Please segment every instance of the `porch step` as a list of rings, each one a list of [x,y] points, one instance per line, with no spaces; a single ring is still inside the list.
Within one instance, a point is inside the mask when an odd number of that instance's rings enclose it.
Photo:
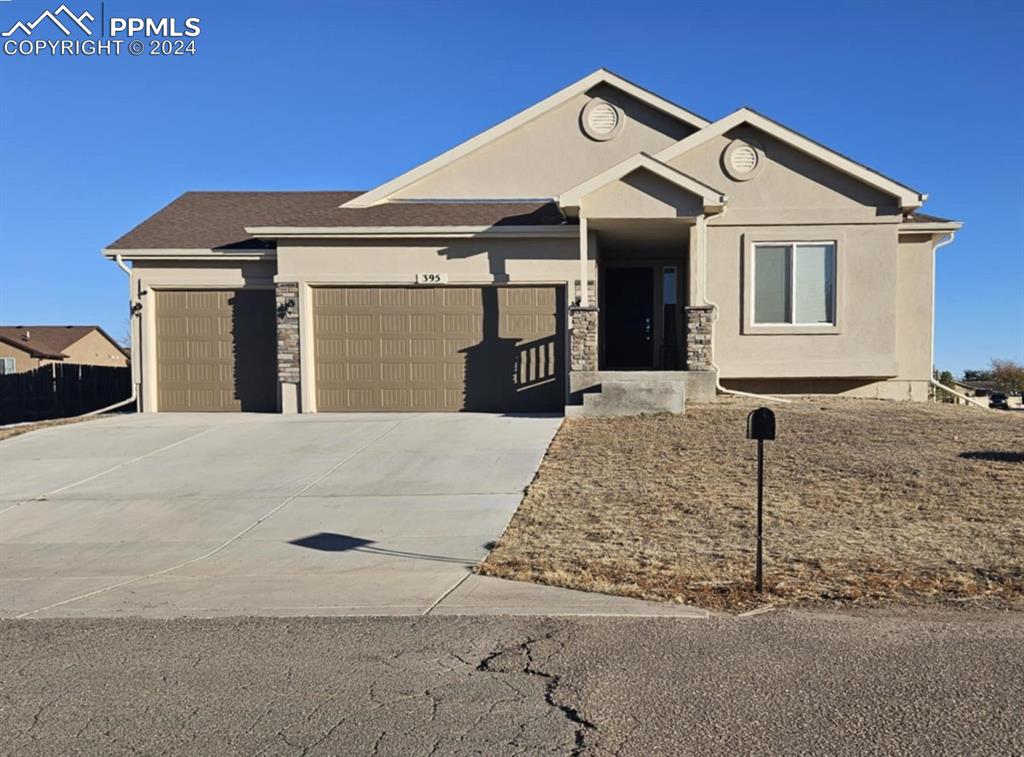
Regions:
[[[591,371],[572,370],[569,375],[570,383],[570,405],[581,405],[586,394],[600,390],[601,386],[610,382],[682,382],[685,388],[685,395],[687,403],[703,403],[714,402],[716,398],[716,375],[714,371],[681,370],[677,371],[655,371],[651,370],[631,371],[611,371],[607,370]]]
[[[627,416],[648,413],[668,413],[679,414],[684,413],[686,386],[684,381],[657,379],[623,380],[602,381],[600,392],[584,393],[582,405],[566,406],[566,416],[573,417]]]

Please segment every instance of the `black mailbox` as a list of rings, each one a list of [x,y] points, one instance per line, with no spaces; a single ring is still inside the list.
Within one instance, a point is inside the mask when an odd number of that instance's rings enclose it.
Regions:
[[[761,407],[749,413],[747,420],[747,438],[759,440],[774,440],[776,433],[775,415],[769,408]]]

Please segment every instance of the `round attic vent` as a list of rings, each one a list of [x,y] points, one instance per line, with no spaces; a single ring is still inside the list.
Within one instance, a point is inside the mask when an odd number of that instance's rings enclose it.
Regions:
[[[730,157],[730,164],[737,173],[745,174],[750,172],[756,167],[758,160],[756,151],[749,145],[744,144],[739,146],[732,153]]]
[[[753,142],[736,139],[727,146],[722,156],[723,165],[729,176],[736,180],[743,181],[753,178],[764,165],[764,154],[762,148]]]
[[[582,110],[580,118],[583,130],[590,138],[600,141],[605,141],[613,138],[620,132],[624,122],[624,117],[620,109],[605,100],[594,98],[587,103]]]

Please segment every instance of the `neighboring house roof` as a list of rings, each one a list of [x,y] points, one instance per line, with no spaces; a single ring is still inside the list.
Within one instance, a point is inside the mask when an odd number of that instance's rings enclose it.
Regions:
[[[962,387],[976,391],[990,392],[997,392],[1001,390],[995,381],[954,381],[955,384]]]
[[[0,333],[0,341],[35,358],[39,358],[61,360],[66,356],[61,353],[53,353],[36,347],[12,337]]]
[[[744,107],[659,152],[654,157],[665,163],[716,137],[721,136],[742,124],[748,124],[846,174],[885,193],[895,196],[900,200],[901,207],[908,210],[921,207],[927,196],[839,153],[749,108]]]
[[[386,200],[392,194],[466,155],[479,149],[580,94],[587,92],[600,84],[610,85],[646,104],[696,128],[701,129],[709,125],[709,121],[603,68],[594,72],[506,120],[428,161],[373,189],[346,202],[347,207],[368,207]]]
[[[107,250],[144,249],[269,249],[275,245],[257,238],[246,229],[283,228],[346,228],[464,226],[471,227],[549,225],[565,224],[565,219],[553,202],[535,201],[469,202],[396,202],[364,209],[340,208],[340,203],[361,193],[349,191],[315,191],[311,192],[187,192],[108,246]]]
[[[638,170],[646,170],[702,199],[706,210],[716,211],[724,207],[727,199],[724,193],[687,175],[667,165],[644,153],[639,153],[607,169],[603,172],[561,194],[558,199],[558,204],[563,208],[578,208],[583,198],[587,195]]]
[[[0,339],[28,352],[34,356],[49,359],[63,359],[67,356],[62,351],[96,330],[120,350],[120,346],[99,327],[94,325],[76,326],[20,326],[0,326]]]

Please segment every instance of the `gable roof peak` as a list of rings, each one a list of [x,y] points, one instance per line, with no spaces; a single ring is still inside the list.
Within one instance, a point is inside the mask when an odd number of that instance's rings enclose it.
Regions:
[[[470,153],[494,141],[517,128],[535,119],[579,94],[584,93],[601,83],[614,87],[649,106],[697,129],[702,129],[710,125],[709,121],[605,68],[599,68],[546,98],[464,142],[375,188],[342,204],[342,208],[364,208],[387,201],[390,196]]]
[[[558,203],[564,210],[569,208],[578,209],[584,197],[614,181],[619,180],[637,170],[645,170],[701,198],[706,212],[716,213],[721,211],[727,203],[727,196],[720,191],[658,160],[645,152],[639,152],[561,194],[558,199]]]
[[[662,162],[668,162],[710,140],[723,135],[738,126],[745,124],[750,125],[784,143],[862,182],[898,199],[903,210],[910,211],[920,207],[928,197],[921,193],[874,170],[814,140],[747,106],[744,106],[659,152],[655,157]]]

